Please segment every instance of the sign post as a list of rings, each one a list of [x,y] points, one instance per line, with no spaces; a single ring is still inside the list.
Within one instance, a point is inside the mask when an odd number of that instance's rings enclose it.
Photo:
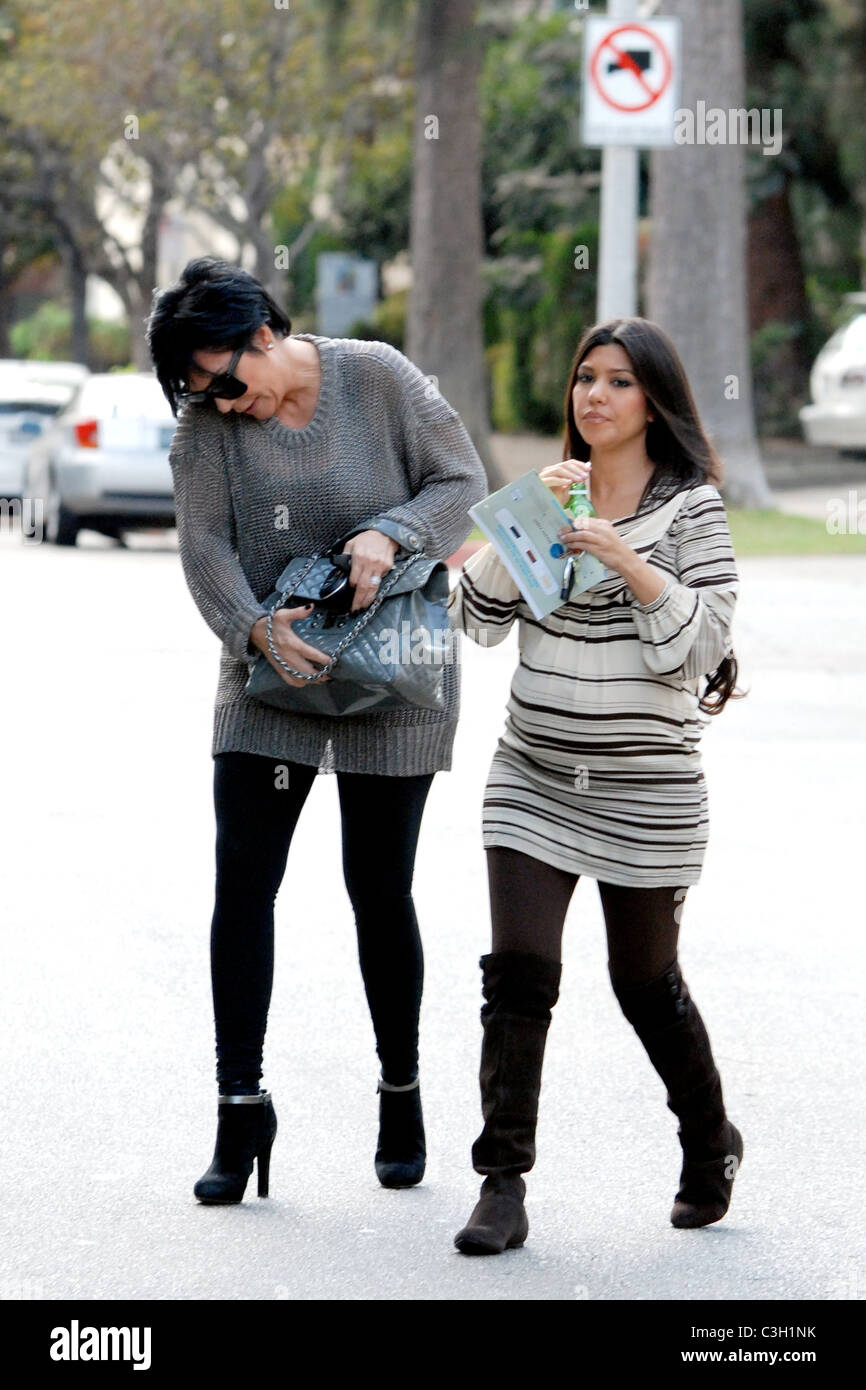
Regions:
[[[674,116],[679,100],[680,74],[680,21],[676,18],[638,19],[638,0],[609,0],[607,16],[588,16],[584,28],[582,100],[582,141],[585,146],[603,148],[600,223],[600,254],[597,303],[597,320],[635,314],[637,305],[638,150],[642,147],[661,147],[674,144]]]

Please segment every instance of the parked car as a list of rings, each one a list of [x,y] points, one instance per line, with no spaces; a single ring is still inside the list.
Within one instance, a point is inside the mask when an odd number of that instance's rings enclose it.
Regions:
[[[810,444],[831,446],[843,450],[866,451],[866,312],[860,312],[846,325],[835,332],[817,355],[810,377],[810,387],[813,403],[801,408],[799,414],[806,438]],[[866,294],[857,293],[845,296],[849,304],[866,307]]]
[[[59,385],[46,385],[32,380],[17,370],[7,371],[0,369],[0,498],[10,501],[24,496],[24,479],[28,452],[69,400],[69,390]]]
[[[67,386],[69,398],[89,374],[89,369],[80,363],[63,361],[42,361],[34,359],[0,359],[0,377],[12,370],[18,370],[31,380],[48,385]]]
[[[154,374],[143,373],[112,373],[88,375],[50,430],[30,451],[27,462],[27,495],[43,501],[44,538],[57,545],[75,545],[79,531],[86,527],[118,539],[123,531],[143,527],[172,527],[175,523],[173,482],[167,456],[176,423]]]

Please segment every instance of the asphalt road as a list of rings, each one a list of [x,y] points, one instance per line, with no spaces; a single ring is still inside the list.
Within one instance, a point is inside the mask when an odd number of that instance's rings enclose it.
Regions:
[[[862,1055],[858,969],[863,964],[864,751],[866,557],[745,560],[735,636],[749,698],[730,706],[704,737],[712,825],[703,881],[689,892],[680,938],[684,972],[710,1030],[730,1111],[745,1136],[745,1157],[728,1218],[703,1232],[676,1231],[667,1223],[681,1156],[663,1088],[611,995],[595,884],[580,883],[567,922],[563,987],[550,1035],[535,1169],[528,1179],[529,1239],[525,1248],[491,1260],[466,1260],[450,1244],[478,1192],[468,1153],[478,1129],[479,956],[489,945],[479,803],[516,656],[515,639],[487,652],[464,644],[464,705],[452,771],[435,778],[420,844],[415,894],[428,958],[422,1030],[423,1093],[430,1157],[424,1185],[404,1193],[381,1190],[374,1175],[376,1058],[359,976],[349,904],[340,876],[335,779],[318,778],[296,835],[277,909],[277,967],[264,1074],[279,1117],[268,1198],[225,1209],[200,1207],[190,1189],[211,1158],[216,1111],[207,944],[213,873],[210,730],[219,646],[190,601],[172,543],[139,538],[125,551],[87,535],[75,551],[1,539],[4,756],[0,826],[4,889],[0,1297],[55,1299],[863,1299],[863,1260]]]

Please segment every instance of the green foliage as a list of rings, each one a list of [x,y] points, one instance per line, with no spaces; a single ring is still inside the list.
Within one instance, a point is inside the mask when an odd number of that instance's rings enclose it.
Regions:
[[[491,392],[491,423],[494,430],[506,433],[518,433],[524,426],[517,397],[515,353],[515,344],[513,340],[504,340],[495,343],[486,349],[485,356],[490,376]]]
[[[42,304],[34,314],[14,325],[10,331],[10,340],[14,357],[46,361],[68,359],[71,341],[71,311],[53,300]]]
[[[127,324],[112,321],[88,319],[89,342],[92,359],[92,370],[97,371],[104,371],[116,369],[135,370],[134,364],[130,364],[131,342],[131,333]]]
[[[485,135],[483,165],[485,216],[490,248],[497,251],[502,229],[550,230],[597,205],[592,177],[600,166],[600,151],[583,147],[579,134],[580,37],[568,29],[571,16],[562,14],[540,20],[536,17],[521,18],[487,45],[481,83],[482,115]]]
[[[408,307],[408,292],[404,290],[394,292],[384,297],[374,309],[373,322],[380,339],[393,345],[402,351],[404,348]]]
[[[411,184],[411,151],[410,124],[407,119],[398,129],[380,131],[374,144],[356,144],[350,176],[339,203],[339,213],[344,231],[344,246],[381,264],[408,246]]]
[[[112,186],[111,205],[158,213],[161,197],[186,195],[236,237],[253,239],[266,261],[273,243],[302,246],[293,256],[285,298],[296,327],[314,321],[316,256],[327,250],[350,250],[381,263],[408,247],[412,148],[412,35],[418,0],[332,0],[279,12],[258,0],[166,0],[158,6],[106,6],[104,1],[2,0],[4,154],[0,158],[8,208],[0,207],[7,280],[52,242],[55,214],[71,230],[87,269],[130,291],[140,290],[136,270],[112,268],[94,191]],[[600,151],[582,147],[579,135],[581,32],[570,0],[557,0],[555,13],[517,13],[509,4],[478,7],[486,45],[480,91],[484,132],[482,178],[486,289],[483,332],[491,378],[493,417],[498,428],[560,431],[564,387],[576,341],[595,314]],[[866,282],[866,121],[866,9],[852,0],[745,0],[746,105],[783,110],[784,149],[772,159],[748,148],[744,161],[752,207],[782,188],[788,195],[801,253],[809,311],[806,323],[769,322],[751,343],[761,429],[798,431],[796,379],[846,313],[841,296]],[[40,321],[16,325],[15,352],[69,355],[68,314],[55,304]],[[405,295],[385,299],[359,331],[404,345]],[[117,325],[93,323],[90,330],[97,366],[127,360],[128,345]],[[131,112],[140,120],[140,139],[125,140],[123,123]],[[589,247],[589,269],[574,268],[574,246]],[[332,211],[308,234],[324,194]],[[237,210],[245,199],[253,208],[253,228]],[[39,210],[52,187],[56,214]]]
[[[806,289],[814,322],[805,327],[806,341],[815,352],[833,329],[842,294],[866,284],[862,231],[866,208],[866,128],[859,115],[866,105],[866,9],[848,0],[770,0],[744,0],[747,106],[782,110],[783,150],[776,158],[766,158],[757,149],[746,152],[746,168],[752,205],[786,181],[806,276]]]
[[[523,233],[520,239],[523,254],[491,265],[487,325],[495,339],[488,354],[492,377],[492,418],[495,429],[510,430],[523,428],[545,433],[558,433],[562,427],[564,393],[578,340],[595,318],[598,231],[594,222],[537,234]]]
[[[798,409],[804,401],[794,398],[791,391],[791,364],[796,340],[804,329],[804,324],[772,319],[751,335],[750,346],[756,414],[760,424],[760,433],[780,436],[799,435],[801,431]]]
[[[386,342],[401,351],[405,351],[406,320],[408,305],[408,291],[402,290],[386,296],[376,304],[369,320],[357,320],[347,331],[346,336]]]
[[[580,37],[568,28],[572,15],[564,13],[543,18],[529,17],[507,27],[488,43],[482,80],[482,104],[485,133],[483,175],[484,212],[488,257],[484,328],[491,382],[491,410],[494,429],[560,432],[563,396],[577,340],[594,317],[596,290],[599,151],[583,148],[579,136]],[[576,268],[576,247],[587,247],[588,266]]]
[[[731,508],[727,512],[734,551],[738,557],[754,555],[776,556],[860,554],[866,552],[866,536],[854,532],[847,534],[831,534],[824,521],[768,510]]]
[[[9,334],[14,357],[40,361],[69,360],[72,355],[72,314],[69,308],[55,301],[47,301],[32,315],[14,325]],[[115,366],[128,364],[130,355],[130,335],[128,327],[122,323],[91,318],[88,322],[89,340],[93,371],[105,371]]]

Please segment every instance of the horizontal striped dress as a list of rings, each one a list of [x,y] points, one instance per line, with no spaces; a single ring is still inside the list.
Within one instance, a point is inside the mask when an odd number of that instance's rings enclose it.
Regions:
[[[517,619],[520,657],[507,705],[506,724],[491,762],[483,803],[483,845],[514,848],[559,868],[610,883],[638,886],[691,885],[699,880],[708,834],[708,800],[698,744],[708,717],[697,708],[705,679],[731,651],[730,628],[739,584],[723,500],[714,486],[701,483],[612,523],[633,550],[667,576],[664,592],[647,604],[638,603],[615,571],[544,618],[536,620],[492,546],[486,545],[465,563],[448,604],[453,626],[483,646],[501,642]]]

